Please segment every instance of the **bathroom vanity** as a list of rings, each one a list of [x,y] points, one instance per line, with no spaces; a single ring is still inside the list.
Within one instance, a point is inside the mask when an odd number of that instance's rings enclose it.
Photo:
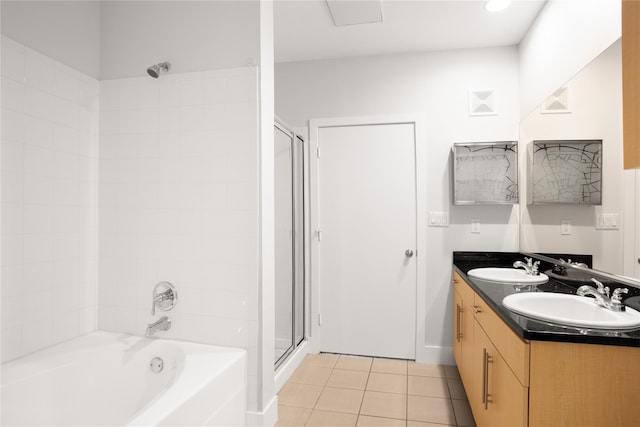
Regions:
[[[455,252],[453,277],[454,295],[454,355],[477,426],[580,426],[637,426],[640,422],[640,328],[631,330],[612,330],[569,327],[539,321],[513,313],[502,305],[503,297],[520,292],[549,292],[574,294],[579,285],[552,278],[547,283],[538,285],[524,285],[492,282],[468,278],[467,271],[479,267],[511,267],[514,261],[523,259],[523,255],[514,253]],[[640,299],[640,289],[625,283],[618,283],[601,279],[612,289],[622,286],[630,289],[624,302],[637,310]],[[551,269],[553,265],[543,259],[540,271]]]

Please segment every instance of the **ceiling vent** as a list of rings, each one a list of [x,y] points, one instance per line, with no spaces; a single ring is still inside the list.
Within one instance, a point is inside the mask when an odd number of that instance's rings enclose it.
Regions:
[[[469,116],[476,116],[497,115],[494,104],[494,89],[489,89],[487,90],[469,90]]]
[[[381,2],[378,0],[326,0],[326,2],[336,26],[341,26],[372,23],[379,23],[383,21]]]
[[[568,87],[562,87],[557,90],[543,102],[542,107],[541,113],[545,114],[562,113],[570,113],[569,102],[569,91]]]

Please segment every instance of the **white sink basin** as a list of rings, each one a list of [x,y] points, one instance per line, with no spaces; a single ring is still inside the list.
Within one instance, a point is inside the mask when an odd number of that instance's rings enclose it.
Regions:
[[[522,293],[509,295],[503,299],[503,305],[508,309],[518,314],[536,319],[569,326],[602,329],[625,329],[640,327],[640,312],[627,307],[626,311],[616,312],[597,305],[592,298],[574,295],[550,293],[533,293]]]
[[[545,283],[549,280],[548,276],[542,273],[535,276],[527,274],[525,270],[521,269],[507,268],[476,268],[468,271],[467,275],[472,278],[495,282],[506,283],[535,284],[540,284]]]

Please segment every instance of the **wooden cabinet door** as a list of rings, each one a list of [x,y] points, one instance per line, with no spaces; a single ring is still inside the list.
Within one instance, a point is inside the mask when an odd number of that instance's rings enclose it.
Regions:
[[[640,1],[624,0],[622,4],[622,63],[623,85],[623,111],[624,169],[640,168],[640,25]]]
[[[454,356],[464,385],[465,384],[472,381],[473,360],[473,330],[474,316],[473,312],[474,292],[466,282],[456,272],[454,275],[454,328],[453,332]]]
[[[461,296],[457,290],[454,290],[453,312],[454,314],[453,343],[453,349],[454,357],[458,366],[458,370],[461,371],[463,363],[461,352],[462,354],[462,348],[461,319],[462,311],[464,304]]]
[[[476,389],[477,398],[475,414],[477,426],[498,427],[510,427],[527,426],[528,420],[528,388],[523,386],[511,370],[478,323],[476,321],[474,334],[475,346]]]

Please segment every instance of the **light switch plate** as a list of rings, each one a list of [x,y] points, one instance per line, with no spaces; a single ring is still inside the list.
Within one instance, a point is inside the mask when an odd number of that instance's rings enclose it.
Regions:
[[[471,233],[475,234],[479,234],[480,232],[480,220],[478,219],[472,219],[471,224]]]
[[[605,230],[615,230],[619,229],[619,221],[618,214],[612,213],[605,213],[601,214],[597,214],[596,229]]]
[[[449,224],[448,212],[437,212],[431,211],[433,212],[429,212],[429,227],[447,227]]]
[[[561,230],[560,234],[563,235],[570,235],[572,234],[571,227],[571,220],[562,220],[561,223]]]

